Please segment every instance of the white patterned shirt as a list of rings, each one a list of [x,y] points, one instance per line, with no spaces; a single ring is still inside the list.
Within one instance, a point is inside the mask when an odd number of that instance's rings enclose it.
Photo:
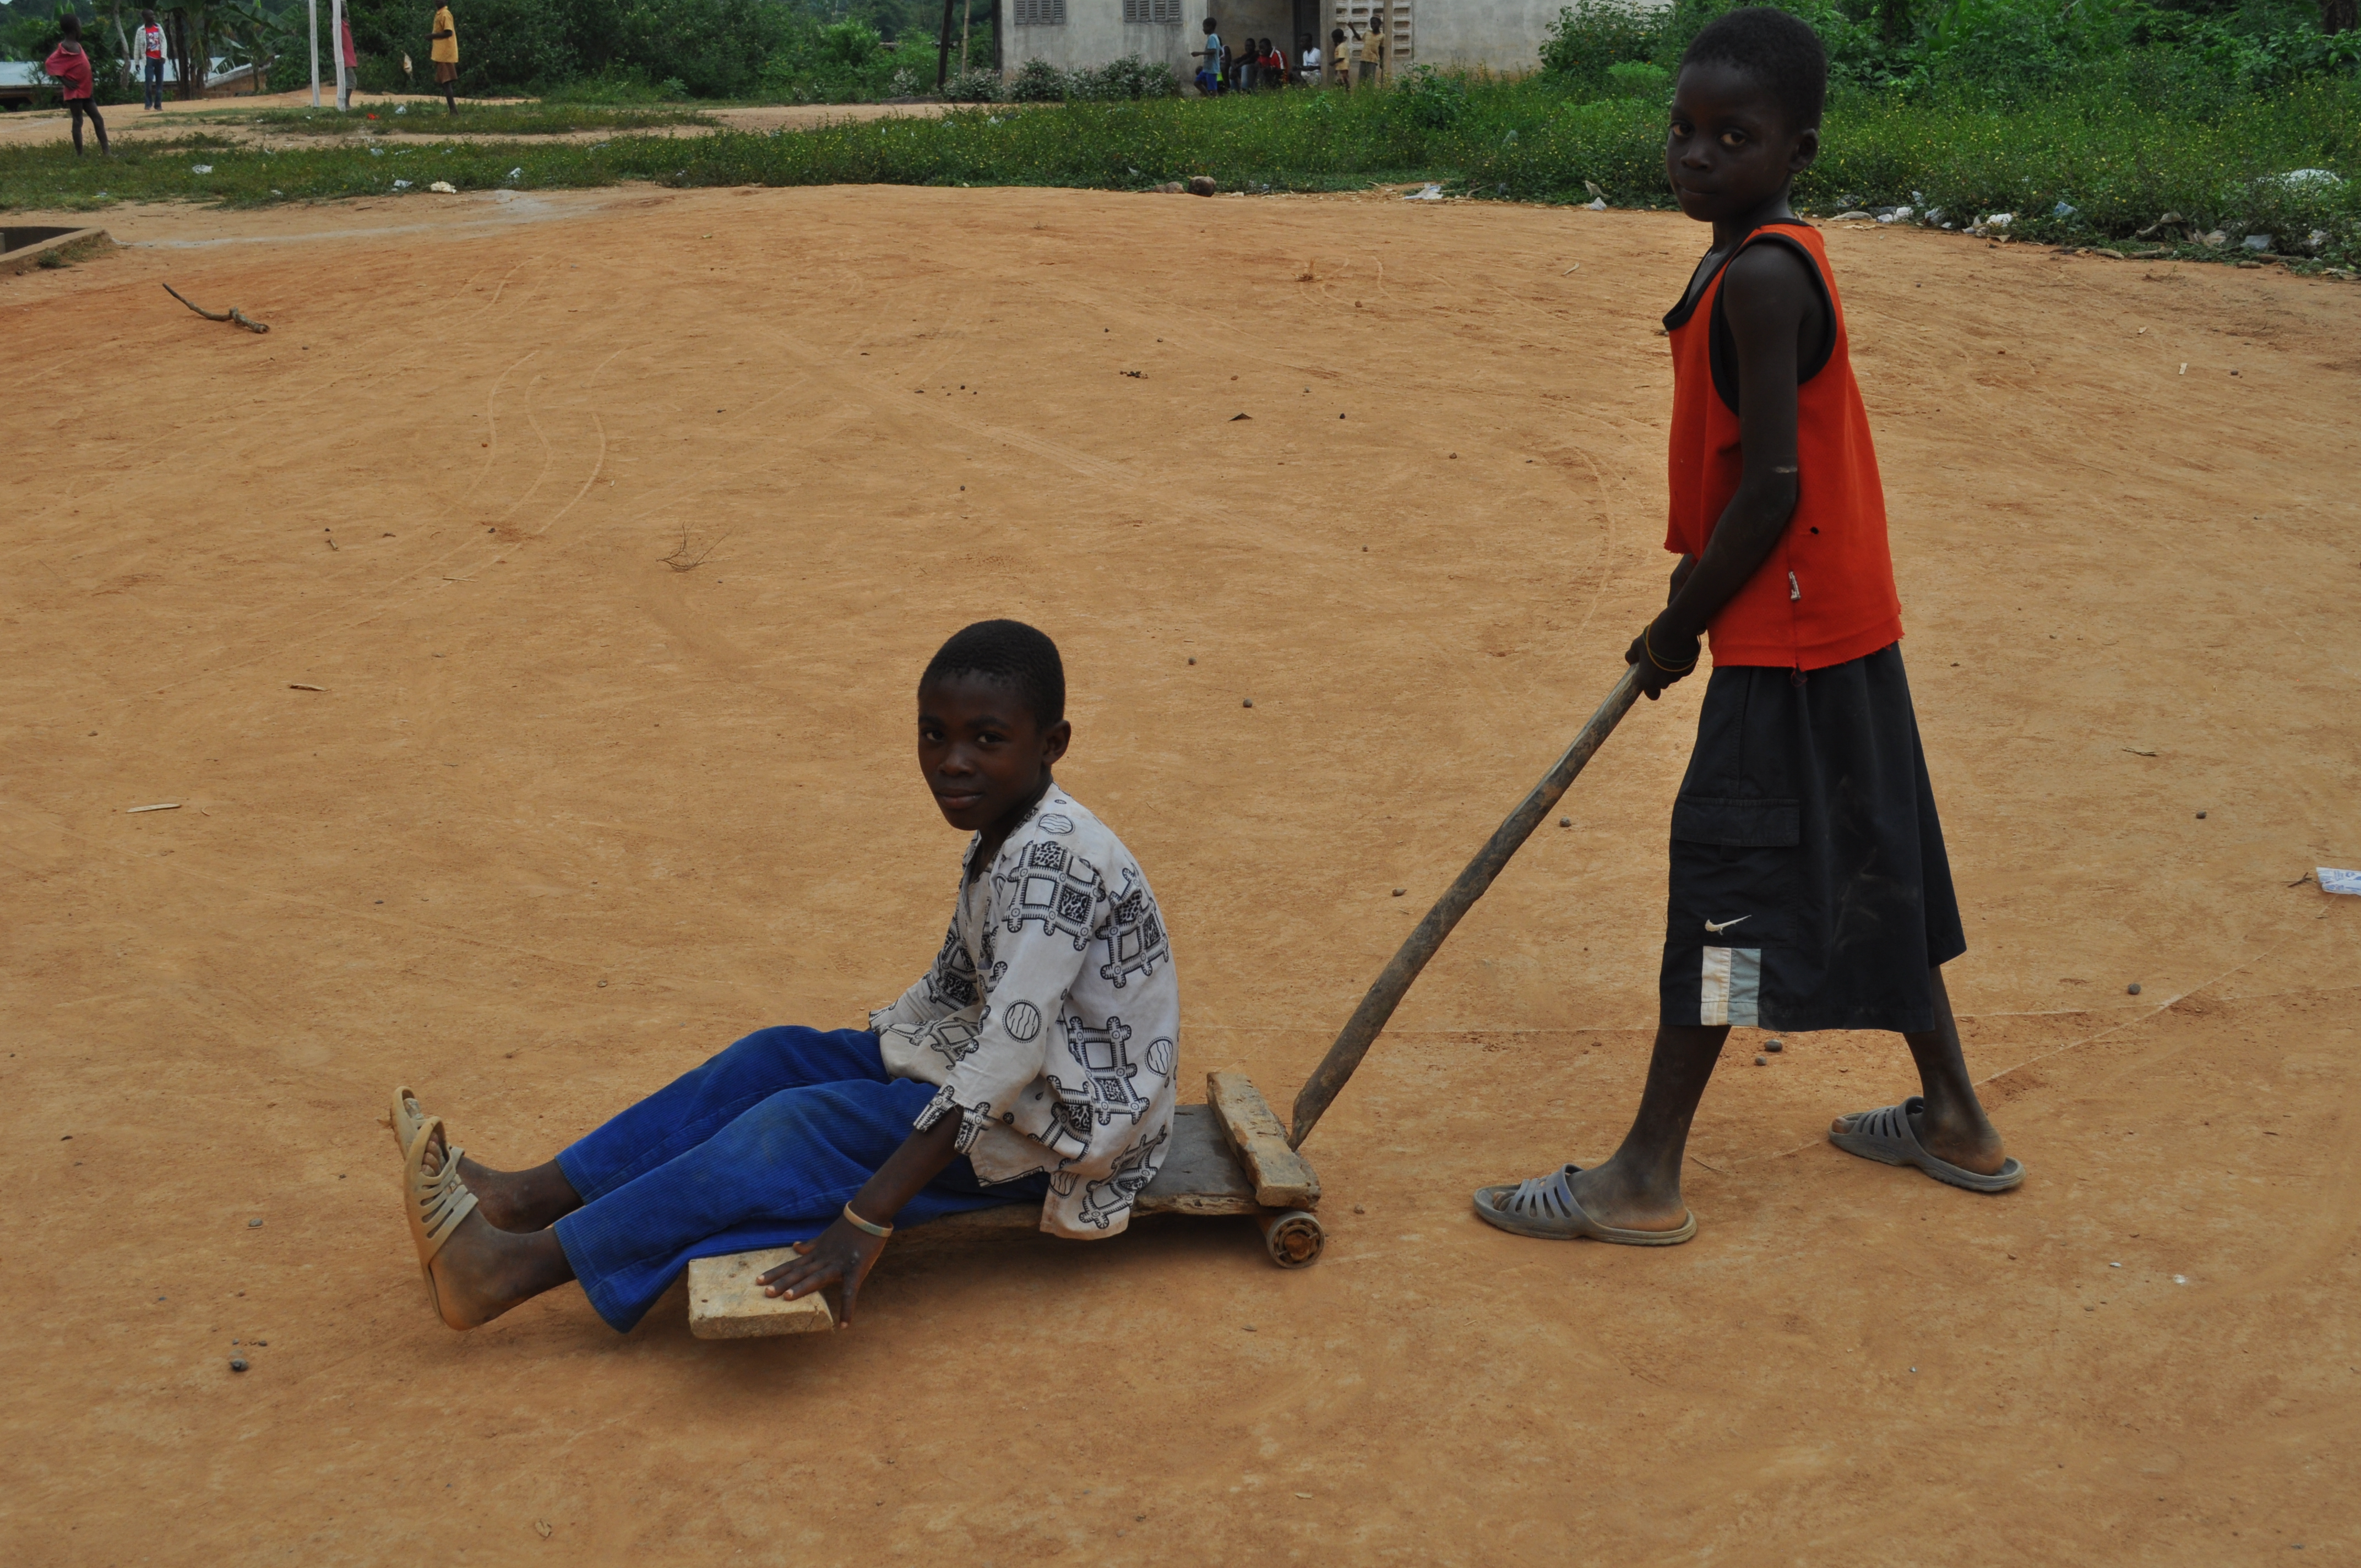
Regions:
[[[869,1015],[888,1073],[938,1085],[939,1091],[916,1122],[921,1131],[955,1108],[962,1118],[957,1146],[987,1184],[1048,1172],[1041,1230],[1077,1240],[1113,1236],[1126,1228],[1134,1198],[1151,1182],[1169,1147],[1174,1107],[1180,1011],[1177,981],[1161,915],[1137,862],[1104,823],[1053,784],[1004,843],[986,872],[967,880],[982,836],[970,839],[952,923],[932,968],[898,1000]]]

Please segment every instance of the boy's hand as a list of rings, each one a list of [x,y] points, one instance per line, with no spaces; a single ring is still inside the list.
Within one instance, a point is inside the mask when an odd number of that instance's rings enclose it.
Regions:
[[[798,1256],[766,1271],[757,1278],[768,1296],[797,1299],[832,1284],[839,1287],[839,1327],[851,1327],[859,1289],[885,1245],[886,1239],[864,1233],[840,1218],[825,1232],[812,1242],[794,1244]]]
[[[1659,622],[1653,623],[1627,650],[1626,662],[1640,670],[1642,690],[1650,700],[1656,700],[1665,687],[1695,670],[1700,654],[1700,645],[1697,638],[1666,637]]]

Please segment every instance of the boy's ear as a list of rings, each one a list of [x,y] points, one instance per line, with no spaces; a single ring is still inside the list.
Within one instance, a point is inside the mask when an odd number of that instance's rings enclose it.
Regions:
[[[1071,742],[1071,721],[1061,719],[1042,734],[1043,756],[1045,764],[1053,765],[1063,758]]]
[[[1817,159],[1820,148],[1820,133],[1818,127],[1813,127],[1799,133],[1790,155],[1789,165],[1791,174],[1799,174],[1809,168]]]

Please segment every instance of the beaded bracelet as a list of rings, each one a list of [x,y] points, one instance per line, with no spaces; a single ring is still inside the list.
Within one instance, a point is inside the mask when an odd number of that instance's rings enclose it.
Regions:
[[[1685,673],[1694,668],[1697,661],[1697,655],[1694,654],[1687,663],[1677,666],[1667,665],[1655,656],[1648,636],[1652,629],[1643,629],[1642,644],[1650,661],[1659,671],[1669,674],[1678,674]]]

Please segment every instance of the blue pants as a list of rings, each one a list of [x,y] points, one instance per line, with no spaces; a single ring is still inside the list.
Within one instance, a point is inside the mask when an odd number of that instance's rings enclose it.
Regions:
[[[556,1223],[557,1238],[594,1309],[618,1332],[629,1332],[694,1258],[778,1246],[817,1236],[911,1132],[913,1121],[936,1092],[932,1085],[887,1076],[874,1034],[783,1026],[753,1032],[558,1154],[557,1162],[584,1205]],[[910,1201],[893,1223],[911,1225],[954,1212],[1045,1196],[1046,1177],[987,1187],[962,1156]]]
[[[146,60],[145,108],[151,110],[160,110],[162,98],[162,60],[156,59]]]

